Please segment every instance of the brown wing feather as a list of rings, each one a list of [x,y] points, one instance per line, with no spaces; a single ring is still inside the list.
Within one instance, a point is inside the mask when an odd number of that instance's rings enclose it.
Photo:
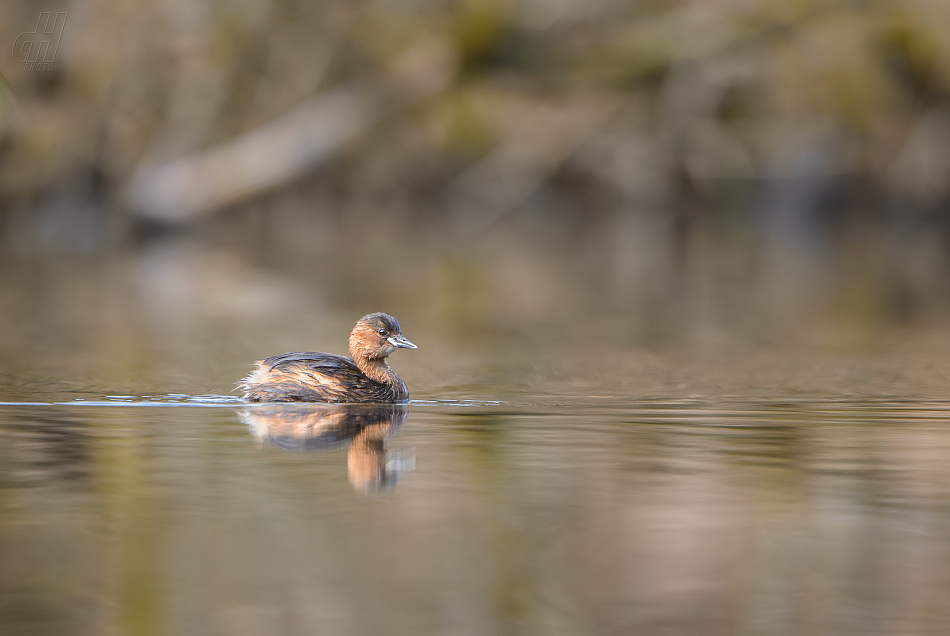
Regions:
[[[312,352],[282,354],[259,361],[251,374],[244,379],[240,385],[245,390],[244,399],[256,402],[391,402],[399,398],[393,387],[376,381],[363,374],[351,359],[331,354]]]

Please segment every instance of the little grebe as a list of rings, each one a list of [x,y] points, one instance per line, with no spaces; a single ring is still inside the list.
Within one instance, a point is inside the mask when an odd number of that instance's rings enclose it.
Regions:
[[[387,364],[386,358],[398,348],[417,349],[415,345],[402,335],[400,325],[394,317],[384,313],[373,313],[362,317],[355,325],[349,337],[349,349],[352,359],[337,355],[318,352],[295,352],[270,357],[256,362],[255,369],[238,384],[244,391],[244,399],[254,402],[333,402],[340,403],[371,402],[383,403],[400,402],[408,400],[408,391],[404,382]]]

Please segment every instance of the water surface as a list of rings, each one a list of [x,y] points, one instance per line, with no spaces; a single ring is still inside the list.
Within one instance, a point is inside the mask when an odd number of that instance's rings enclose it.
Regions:
[[[405,407],[245,407],[226,397],[177,395],[156,397],[120,396],[0,407],[0,634],[739,634],[943,634],[950,623],[950,467],[950,402],[825,396],[788,399],[646,399],[541,397],[486,401],[419,400]]]

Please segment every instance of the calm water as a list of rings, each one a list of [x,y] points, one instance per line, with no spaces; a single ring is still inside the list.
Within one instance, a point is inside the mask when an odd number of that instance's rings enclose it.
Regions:
[[[245,407],[228,398],[176,396],[157,398],[122,396],[57,404],[3,404],[0,416],[0,634],[98,634],[943,634],[950,628],[950,402],[839,399],[719,400],[521,399],[517,401],[417,401],[406,407]]]

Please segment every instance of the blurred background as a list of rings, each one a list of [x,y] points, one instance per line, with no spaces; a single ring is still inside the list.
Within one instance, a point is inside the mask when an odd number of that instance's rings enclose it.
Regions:
[[[0,0],[0,514],[0,633],[18,636],[198,634],[546,634],[945,634],[950,623],[950,462],[950,3],[945,0],[363,0],[320,2],[296,0]],[[418,349],[391,357],[415,400],[404,413],[353,421],[320,409],[295,421],[261,411],[235,412],[226,397],[255,359],[295,349],[343,353],[354,320],[372,310],[393,313]]]
[[[645,391],[783,386],[855,385],[881,352],[892,357],[873,376],[942,391],[950,310],[950,5],[936,0],[842,1],[393,0],[315,3],[289,1],[36,2],[3,0],[0,108],[0,341],[7,391],[22,396],[35,384],[21,379],[27,367],[46,380],[132,391],[226,392],[254,358],[286,350],[344,350],[349,325],[368,310],[394,313],[421,349],[394,362],[426,396],[476,382],[505,386],[556,381]],[[41,11],[50,12],[56,59],[40,68],[23,63],[23,33],[35,29]],[[723,362],[765,355],[778,350],[768,373],[740,370],[724,381]],[[826,355],[852,366],[844,375],[812,369]],[[810,362],[787,373],[774,370],[797,355]]]

